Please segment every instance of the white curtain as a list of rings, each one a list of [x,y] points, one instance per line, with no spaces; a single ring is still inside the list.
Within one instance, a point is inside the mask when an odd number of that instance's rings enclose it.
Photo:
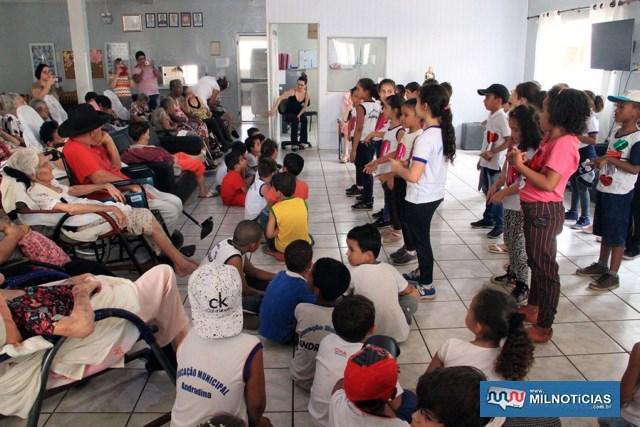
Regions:
[[[558,82],[556,73],[558,68],[557,63],[557,59],[562,55],[558,40],[561,36],[561,15],[556,11],[550,11],[540,15],[538,21],[538,27],[536,43],[535,59],[534,78],[540,83],[543,88],[548,88]]]

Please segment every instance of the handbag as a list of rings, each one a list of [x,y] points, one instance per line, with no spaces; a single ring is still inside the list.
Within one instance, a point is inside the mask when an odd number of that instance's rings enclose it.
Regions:
[[[23,255],[33,261],[55,265],[61,267],[67,264],[71,261],[70,257],[54,242],[45,236],[33,230],[31,230],[18,241],[18,244]]]

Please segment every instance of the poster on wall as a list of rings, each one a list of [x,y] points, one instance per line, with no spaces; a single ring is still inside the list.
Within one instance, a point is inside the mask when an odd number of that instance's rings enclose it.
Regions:
[[[108,42],[110,43],[105,43],[104,57],[105,67],[108,73],[114,73],[114,68],[113,64],[116,58],[121,58],[127,68],[130,68],[130,64],[129,43],[112,43]]]
[[[29,50],[31,59],[32,75],[35,82],[35,70],[39,64],[43,63],[48,66],[53,76],[59,76],[56,64],[54,44],[52,43],[29,43]]]
[[[72,50],[63,50],[62,53],[63,65],[64,75],[65,79],[75,79],[75,68],[73,52]]]
[[[103,49],[90,49],[90,59],[92,78],[97,79],[105,77],[103,63]]]

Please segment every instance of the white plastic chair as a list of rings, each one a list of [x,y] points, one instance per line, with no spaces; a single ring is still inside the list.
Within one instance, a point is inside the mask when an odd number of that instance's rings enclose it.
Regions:
[[[68,116],[66,112],[58,100],[53,96],[49,94],[44,96],[43,100],[48,106],[51,117],[55,120],[60,124],[67,120]]]
[[[35,149],[41,152],[44,150],[39,136],[40,128],[44,121],[33,108],[27,105],[23,105],[17,108],[17,116],[23,128],[23,138],[27,146]]]
[[[119,119],[127,121],[131,120],[130,119],[130,115],[129,111],[123,105],[117,96],[112,90],[106,90],[102,93],[109,98],[112,104],[112,108],[114,112],[115,112]]]

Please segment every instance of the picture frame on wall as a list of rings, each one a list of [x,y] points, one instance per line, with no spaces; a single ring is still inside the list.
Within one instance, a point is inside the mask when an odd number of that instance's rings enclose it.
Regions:
[[[43,63],[47,65],[50,70],[52,75],[57,77],[59,76],[56,63],[56,59],[54,45],[53,43],[29,43],[29,50],[32,68],[32,76],[34,81],[36,80],[34,74],[35,74],[35,70],[39,64]]]
[[[123,32],[142,32],[142,14],[123,14],[122,17]]]
[[[192,26],[191,13],[189,12],[182,12],[180,15],[181,28],[182,27],[190,27]]]
[[[154,13],[145,13],[145,24],[146,28],[156,28],[156,14]]]
[[[107,75],[114,72],[114,62],[117,58],[121,58],[127,68],[130,68],[130,56],[129,43],[125,42],[106,42],[105,45],[104,53],[103,57],[104,61],[104,68],[107,72]]]
[[[179,14],[177,13],[169,13],[169,27],[179,27]]]
[[[167,13],[157,13],[157,27],[160,28],[167,27],[168,25],[168,18]]]
[[[201,12],[194,12],[192,15],[192,19],[193,27],[203,27],[203,13]]]

